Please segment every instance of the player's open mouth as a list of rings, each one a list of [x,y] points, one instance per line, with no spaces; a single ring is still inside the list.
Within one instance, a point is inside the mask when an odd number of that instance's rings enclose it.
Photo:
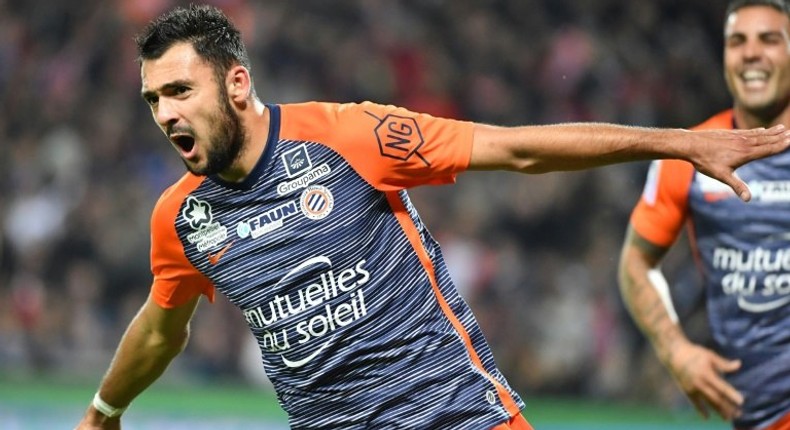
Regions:
[[[750,89],[762,89],[767,83],[769,75],[766,71],[758,70],[747,70],[742,73],[741,76],[745,86]]]
[[[177,135],[171,135],[170,139],[175,145],[179,147],[184,155],[190,154],[194,148],[195,144],[195,139],[191,136],[183,134]]]

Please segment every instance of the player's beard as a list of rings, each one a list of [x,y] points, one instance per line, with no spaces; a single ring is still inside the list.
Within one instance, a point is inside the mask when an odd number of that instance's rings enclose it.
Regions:
[[[247,135],[246,130],[239,117],[233,110],[228,100],[227,91],[220,85],[219,105],[220,109],[217,115],[212,117],[210,122],[213,130],[209,139],[209,144],[206,154],[206,164],[202,169],[191,165],[184,160],[185,166],[191,173],[202,176],[215,175],[227,170],[234,162],[238,160],[244,148]]]

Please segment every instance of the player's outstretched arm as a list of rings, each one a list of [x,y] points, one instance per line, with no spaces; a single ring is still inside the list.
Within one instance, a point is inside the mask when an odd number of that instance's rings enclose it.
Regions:
[[[619,273],[621,294],[631,315],[638,326],[650,341],[660,360],[670,372],[677,383],[701,415],[707,418],[709,408],[714,409],[723,419],[730,420],[740,414],[740,407],[743,403],[743,396],[722,378],[723,373],[735,371],[741,366],[739,361],[725,359],[711,350],[690,342],[676,321],[672,319],[662,298],[649,276],[649,272],[656,267],[667,249],[654,245],[638,234],[629,226],[620,260]]]
[[[199,302],[199,296],[180,306],[170,309],[163,309],[149,297],[127,329],[120,343],[110,366],[99,387],[98,394],[102,401],[112,408],[124,408],[161,375],[169,364],[185,347],[189,336],[189,322]],[[87,410],[82,420],[77,426],[77,430],[98,429],[120,429],[120,416],[111,418],[96,409],[94,401]]]
[[[736,168],[750,161],[784,151],[790,144],[790,133],[781,125],[766,129],[740,130],[703,130],[697,131],[636,127],[599,123],[572,123],[566,124],[514,127],[501,127],[476,124],[470,169],[475,170],[505,169],[529,173],[539,173],[564,170],[577,170],[630,161],[652,159],[681,159],[689,161],[701,172],[729,185],[744,200],[749,200],[751,196],[747,186],[734,173]]]

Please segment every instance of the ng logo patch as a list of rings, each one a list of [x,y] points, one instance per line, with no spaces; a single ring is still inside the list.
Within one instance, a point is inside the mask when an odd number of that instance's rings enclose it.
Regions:
[[[379,121],[379,123],[374,129],[375,134],[379,145],[381,155],[387,157],[405,161],[409,159],[413,156],[417,156],[421,160],[428,166],[431,164],[418,152],[419,148],[423,145],[424,141],[421,131],[417,122],[414,118],[397,115],[389,114],[382,118],[378,118],[370,112],[365,112]]]

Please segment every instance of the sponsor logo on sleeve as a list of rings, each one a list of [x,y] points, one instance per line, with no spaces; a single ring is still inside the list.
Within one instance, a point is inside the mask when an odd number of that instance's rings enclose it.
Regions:
[[[413,156],[418,157],[425,165],[430,166],[430,162],[421,155],[418,151],[424,143],[424,139],[418,124],[414,118],[397,115],[388,114],[382,118],[378,118],[372,112],[365,112],[378,121],[374,131],[379,147],[382,156],[405,161],[409,160]]]

